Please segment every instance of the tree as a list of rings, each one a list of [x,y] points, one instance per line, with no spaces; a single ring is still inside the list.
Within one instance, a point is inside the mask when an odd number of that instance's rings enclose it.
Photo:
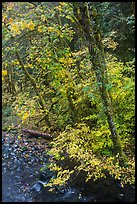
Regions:
[[[81,28],[84,33],[86,40],[88,44],[88,47],[91,59],[91,63],[93,64],[93,68],[96,75],[97,81],[98,86],[99,84],[99,88],[105,113],[107,117],[107,119],[111,133],[111,138],[114,144],[114,151],[113,149],[114,155],[115,155],[119,154],[120,156],[121,165],[123,164],[126,158],[126,157],[122,149],[119,136],[118,136],[114,122],[111,106],[111,103],[110,96],[106,88],[108,83],[107,74],[104,51],[101,40],[101,35],[98,22],[98,15],[93,2],[91,5],[91,9],[89,11],[89,6],[87,2],[83,3],[84,2],[74,2],[73,4],[74,14],[76,17]]]
[[[107,2],[101,3],[82,3],[78,2],[68,3],[62,2],[51,4],[48,2],[17,2],[3,4],[2,38],[3,46],[3,69],[2,69],[4,112],[5,121],[8,121],[7,115],[12,106],[12,110],[11,118],[15,114],[22,120],[21,127],[26,128],[40,130],[40,132],[49,131],[58,135],[53,142],[52,153],[53,158],[57,159],[69,157],[69,159],[75,160],[79,163],[73,170],[73,172],[84,170],[87,174],[87,179],[105,177],[105,171],[116,178],[121,179],[123,183],[134,182],[134,138],[132,134],[134,127],[134,59],[132,61],[123,63],[114,57],[116,53],[110,53],[106,48],[110,47],[115,50],[118,42],[114,42],[110,33],[114,31],[111,25],[110,32],[105,28],[105,18],[102,24],[101,11],[102,8],[106,19],[105,13],[110,13],[109,21],[114,14],[115,6],[110,9],[105,5],[111,5]],[[68,168],[67,171],[61,172],[60,176],[64,175],[64,181],[70,177]],[[124,7],[128,10],[125,3],[123,7],[116,3],[115,5],[118,10],[118,16],[121,13],[120,8]],[[119,40],[119,45],[122,49],[123,42]],[[11,95],[15,100],[9,103]],[[126,163],[124,152],[129,159]],[[126,164],[127,166],[119,166],[119,159],[121,165]],[[100,27],[104,29],[102,33]],[[127,11],[122,11],[122,13],[126,13]]]
[[[135,53],[134,47],[135,43],[135,27],[134,2],[101,2],[103,3],[97,2],[95,6],[98,12],[102,16],[98,19],[101,27],[102,33],[102,38],[107,39],[108,39],[108,45],[110,42],[110,47],[109,45],[105,47],[105,51],[108,51],[109,53],[113,53],[119,60],[125,63],[127,61],[132,60],[133,57],[134,59]],[[115,47],[111,46],[112,42],[116,44],[116,46]]]

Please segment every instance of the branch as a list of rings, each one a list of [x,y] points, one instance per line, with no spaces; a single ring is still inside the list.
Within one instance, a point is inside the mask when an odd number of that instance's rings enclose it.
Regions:
[[[43,133],[31,130],[27,129],[23,129],[22,131],[24,131],[22,132],[26,134],[26,136],[31,137],[37,137],[35,138],[41,137],[48,140],[52,140],[53,139],[52,135],[51,135],[48,133]]]
[[[36,7],[39,5],[34,2],[27,2],[31,4],[32,4]]]
[[[58,101],[62,98],[60,98],[58,99],[52,103],[48,111],[48,114],[50,112],[55,104],[59,102]],[[38,124],[38,123],[42,122],[47,116],[47,112],[40,120],[35,123],[36,127]]]

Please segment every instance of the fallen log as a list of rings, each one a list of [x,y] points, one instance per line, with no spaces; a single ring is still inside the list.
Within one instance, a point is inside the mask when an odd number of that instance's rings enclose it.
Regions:
[[[41,137],[48,140],[52,140],[53,139],[52,135],[51,135],[48,133],[43,133],[32,130],[26,129],[22,129],[23,133],[25,133],[26,136],[31,137],[35,137],[36,138]]]

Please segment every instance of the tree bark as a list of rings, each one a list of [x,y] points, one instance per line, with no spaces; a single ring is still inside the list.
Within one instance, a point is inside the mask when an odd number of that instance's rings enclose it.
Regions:
[[[10,77],[11,91],[12,95],[15,95],[16,93],[15,85],[14,82],[15,84],[13,77],[13,70],[12,66],[9,66],[10,72]]]
[[[68,88],[66,92],[67,97],[69,105],[69,108],[71,112],[72,119],[74,123],[74,125],[77,121],[77,111],[73,103],[72,99],[72,95],[70,91],[70,88]]]
[[[88,3],[86,2],[73,2],[73,8],[74,14],[76,17],[78,21],[78,23],[85,36],[86,40],[88,44],[88,48],[90,55],[90,59],[95,73],[101,96],[103,105],[110,131],[111,131],[111,138],[113,142],[114,147],[113,150],[114,155],[115,155],[119,154],[120,162],[122,166],[126,160],[126,157],[122,149],[119,136],[117,133],[113,118],[112,110],[111,105],[111,101],[109,93],[106,88],[106,84],[108,84],[107,71],[106,67],[104,51],[101,40],[101,35],[98,22],[98,15],[95,9],[93,1],[91,4],[91,9],[89,14],[89,10]]]
[[[21,130],[24,131],[22,132],[26,134],[26,136],[31,137],[32,137],[36,138],[41,137],[48,140],[52,140],[53,139],[52,135],[51,135],[48,133],[43,133],[32,130],[26,129]]]

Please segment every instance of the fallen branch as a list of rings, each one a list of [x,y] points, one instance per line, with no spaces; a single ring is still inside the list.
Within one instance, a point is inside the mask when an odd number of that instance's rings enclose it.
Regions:
[[[22,132],[26,134],[26,136],[31,137],[37,137],[35,138],[41,137],[48,140],[52,140],[53,139],[52,135],[51,135],[48,133],[43,133],[31,130],[27,129],[23,129],[22,131],[24,131]]]

